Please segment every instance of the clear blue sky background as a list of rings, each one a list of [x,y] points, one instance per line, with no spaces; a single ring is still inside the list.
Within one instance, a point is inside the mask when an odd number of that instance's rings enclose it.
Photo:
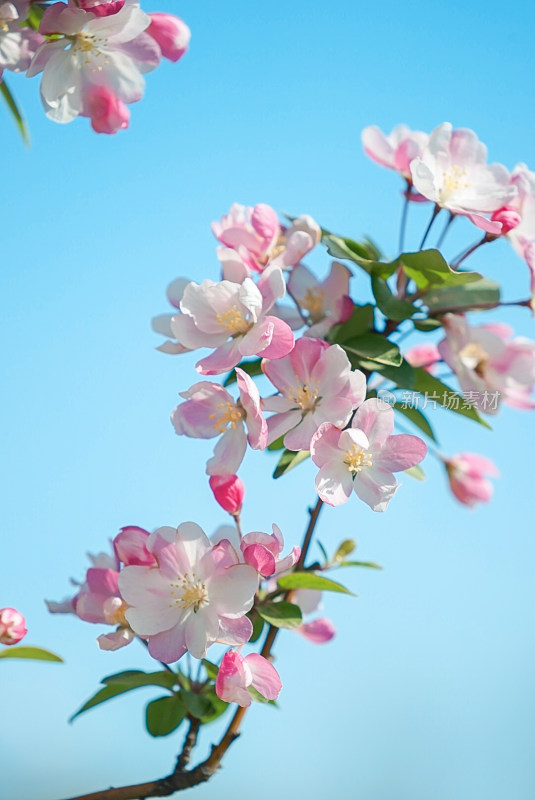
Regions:
[[[390,130],[398,121],[428,131],[444,120],[474,129],[488,145],[491,160],[535,166],[533,40],[534,10],[526,0],[509,7],[495,0],[465,4],[312,2],[146,3],[146,9],[180,13],[193,30],[191,51],[179,65],[165,64],[147,79],[146,98],[132,110],[132,129],[115,137],[95,136],[82,119],[63,127],[46,120],[39,106],[37,80],[10,80],[26,111],[33,137],[32,149],[24,150],[6,112],[0,109],[3,133],[2,302],[2,556],[0,562],[0,604],[18,607],[29,620],[28,643],[46,646],[63,655],[66,665],[3,661],[1,671],[0,751],[2,796],[11,800],[53,800],[101,788],[160,777],[171,768],[183,734],[154,741],[143,730],[143,706],[159,693],[146,688],[86,714],[69,727],[67,719],[96,688],[102,676],[127,668],[152,668],[144,651],[135,645],[115,654],[99,652],[94,641],[101,628],[47,613],[42,598],[60,599],[69,593],[68,577],[83,577],[86,551],[99,552],[125,523],[153,527],[194,519],[209,533],[226,520],[210,496],[203,470],[211,445],[175,437],[168,419],[180,392],[196,380],[192,358],[171,358],[157,353],[149,318],[166,310],[165,287],[177,275],[217,279],[218,266],[209,225],[236,201],[314,215],[324,226],[354,237],[369,233],[394,256],[400,208],[399,180],[371,163],[361,153],[360,130],[369,123]],[[277,664],[285,684],[278,711],[255,706],[216,780],[192,791],[198,799],[255,795],[256,800],[301,796],[319,800],[332,793],[342,800],[532,800],[535,790],[533,751],[535,723],[533,604],[533,416],[506,408],[494,421],[494,432],[436,412],[433,417],[444,451],[474,450],[495,459],[502,472],[492,504],[470,512],[452,499],[439,464],[427,459],[427,484],[407,479],[385,515],[375,514],[355,498],[341,508],[324,510],[318,534],[330,551],[345,537],[358,539],[360,557],[381,562],[383,572],[354,571],[344,577],[359,599],[326,597],[324,613],[333,618],[339,633],[333,644],[318,648],[289,633],[277,645]],[[248,491],[244,528],[266,530],[276,521],[291,544],[301,539],[316,470],[306,463],[278,484],[270,480],[274,457],[255,453],[244,465]],[[504,283],[510,300],[526,296],[527,269],[504,242],[479,252],[471,264]],[[468,223],[459,222],[446,253],[452,256],[476,238]],[[533,320],[524,308],[506,316],[521,334],[534,338]],[[415,246],[428,216],[420,207],[412,214],[409,241]],[[366,281],[355,279],[354,297],[367,298]],[[204,752],[218,731],[213,727],[202,740]],[[325,272],[325,257],[313,259]]]

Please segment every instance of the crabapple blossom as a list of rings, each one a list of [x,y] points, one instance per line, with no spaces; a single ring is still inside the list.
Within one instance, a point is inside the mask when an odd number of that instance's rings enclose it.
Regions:
[[[259,654],[253,653],[244,657],[236,650],[230,649],[224,656],[221,662],[215,684],[215,690],[218,697],[228,703],[234,702],[243,707],[248,707],[251,703],[251,697],[248,690],[250,685],[268,700],[277,700],[282,687],[282,683],[275,667],[265,658]]]
[[[364,374],[357,370],[351,370],[351,365],[345,351],[338,345],[331,345],[320,339],[303,337],[297,341],[290,355],[276,361],[263,360],[262,370],[280,393],[262,400],[264,409],[276,412],[268,421],[268,444],[284,434],[284,445],[291,450],[308,450],[312,435],[323,422],[330,422],[341,428],[348,422],[352,412],[366,397],[366,380]]]
[[[125,0],[75,0],[75,4],[84,11],[92,13],[97,17],[113,15],[119,12],[125,4]]]
[[[20,612],[10,607],[0,608],[0,644],[7,645],[14,645],[21,641],[27,633],[26,622],[24,617]]]
[[[209,484],[216,500],[223,509],[233,516],[239,515],[242,508],[245,491],[245,487],[240,478],[236,475],[211,475],[209,479]]]
[[[405,124],[399,124],[392,130],[390,134],[386,135],[375,125],[369,126],[363,129],[361,136],[364,151],[368,157],[380,165],[396,171],[409,182],[411,181],[410,163],[414,159],[421,156],[429,138],[428,134],[420,131],[411,131]]]
[[[126,618],[135,632],[147,640],[149,651],[154,658],[169,663],[178,660],[187,650],[196,658],[204,657],[208,647],[216,641],[231,645],[240,645],[248,641],[252,632],[252,625],[246,614],[252,606],[258,585],[258,575],[253,568],[240,562],[238,555],[229,541],[224,539],[214,546],[199,526],[192,522],[185,522],[176,529],[168,527],[159,528],[147,539],[147,549],[155,556],[155,566],[127,566],[119,573],[119,590],[129,606],[125,612]]]
[[[119,11],[108,16],[98,16],[79,8],[70,0],[69,4],[57,2],[47,8],[40,24],[40,33],[53,37],[44,42],[37,51],[27,72],[28,78],[42,72],[41,96],[47,116],[57,122],[64,123],[70,122],[78,115],[91,116],[91,103],[95,101],[94,87],[104,87],[110,104],[115,104],[115,116],[119,115],[124,120],[124,109],[120,104],[127,104],[140,100],[143,95],[145,83],[142,74],[158,66],[161,55],[159,46],[146,31],[151,19],[138,6],[135,0],[127,0]]]
[[[279,558],[284,546],[284,540],[281,532],[277,525],[272,525],[273,535],[261,532],[252,532],[243,536],[241,542],[241,548],[245,561],[255,568],[260,575],[265,578],[287,571],[297,563],[301,552],[300,547],[294,546],[290,554],[283,558]]]
[[[415,367],[422,367],[431,373],[435,372],[437,363],[441,360],[440,354],[435,344],[431,343],[423,343],[425,344],[416,345],[406,350],[405,357],[409,364]]]
[[[319,496],[327,504],[336,506],[346,502],[353,491],[375,511],[384,511],[399,486],[393,473],[415,466],[425,457],[427,450],[425,443],[418,437],[405,434],[391,436],[394,426],[394,410],[384,401],[373,398],[367,400],[356,410],[350,428],[342,431],[329,422],[323,423],[311,439],[310,448],[312,460],[320,469],[316,479],[316,488]]]
[[[443,323],[446,336],[437,346],[442,359],[454,370],[461,387],[478,409],[489,414],[498,413],[500,400],[516,408],[529,409],[534,408],[535,404],[530,396],[535,379],[535,342],[523,337],[511,339],[512,331],[508,325],[498,324],[471,327],[463,316],[450,314],[444,316]]]
[[[439,126],[430,134],[428,142],[421,156],[414,159],[410,165],[414,188],[422,195],[440,207],[448,209],[452,213],[467,216],[473,223],[490,234],[501,234],[501,223],[488,221],[482,214],[491,213],[505,205],[517,195],[517,189],[510,184],[508,171],[502,164],[486,164],[487,148],[470,129],[452,129],[452,125],[446,122]]]
[[[155,562],[154,556],[147,550],[147,541],[150,533],[146,530],[137,526],[124,526],[113,540],[113,547],[117,560],[125,565],[153,565]]]
[[[188,390],[179,394],[186,399],[173,412],[171,417],[176,433],[195,438],[210,438],[222,436],[215,448],[213,457],[208,461],[206,470],[208,475],[233,475],[240,465],[245,453],[247,441],[253,449],[264,449],[267,444],[267,424],[262,413],[258,389],[250,377],[240,368],[235,368],[240,397],[236,403],[230,394],[219,384],[203,381],[195,384]]]
[[[128,128],[129,123],[130,113],[126,105],[119,100],[109,89],[103,86],[93,86],[88,89],[86,97],[86,104],[83,115],[90,118],[92,127],[95,132],[100,133],[113,134],[120,130]]]
[[[190,30],[186,23],[174,15],[158,12],[149,14],[151,22],[147,32],[159,45],[163,57],[176,63],[187,51],[191,36]]]
[[[26,71],[36,51],[43,41],[43,36],[29,27],[21,26],[21,22],[25,20],[28,14],[30,3],[26,0],[13,0],[13,2],[0,2],[0,82],[4,69],[15,72]]]
[[[474,453],[460,453],[444,460],[444,462],[452,492],[457,499],[465,505],[472,507],[478,502],[489,502],[493,493],[493,487],[487,476],[497,477],[499,473],[495,465],[490,459]]]
[[[189,283],[184,290],[180,304],[181,313],[171,318],[171,330],[177,341],[183,348],[194,350],[203,347],[215,348],[213,353],[197,363],[196,368],[202,374],[219,374],[236,366],[243,357],[255,355],[272,359],[278,359],[288,354],[294,346],[293,333],[287,324],[276,317],[267,315],[277,299],[284,297],[286,288],[281,269],[277,267],[269,267],[262,275],[257,285],[248,277],[240,284],[226,280],[216,283],[207,279],[200,285],[194,282]]]
[[[301,313],[306,311],[307,321],[309,326],[304,335],[323,338],[334,325],[346,321],[351,315],[354,305],[349,295],[349,280],[352,272],[344,265],[335,261],[331,266],[329,274],[323,281],[319,281],[308,268],[299,263],[292,271],[288,283],[288,292],[299,306]],[[292,315],[291,322],[285,309],[281,315],[294,329],[302,327],[303,323],[302,315],[296,313]]]
[[[322,617],[315,618],[317,619],[302,623],[293,630],[301,635],[309,641],[315,644],[325,644],[337,634],[333,624],[329,619]],[[317,590],[300,589],[291,593],[289,600],[298,606],[302,613],[303,617],[311,614],[322,607],[321,600],[322,596],[322,592]]]

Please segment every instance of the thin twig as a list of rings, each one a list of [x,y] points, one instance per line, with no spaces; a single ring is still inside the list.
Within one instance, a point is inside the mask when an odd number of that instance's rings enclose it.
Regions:
[[[419,250],[422,250],[435,220],[441,209],[439,205],[435,204],[430,220],[426,229],[419,247]]]

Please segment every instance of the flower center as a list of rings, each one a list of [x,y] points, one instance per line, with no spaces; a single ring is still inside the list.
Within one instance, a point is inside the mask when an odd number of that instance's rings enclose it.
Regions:
[[[461,360],[466,367],[473,370],[481,377],[483,377],[488,360],[488,354],[479,343],[471,342],[462,349],[459,354]]]
[[[307,289],[305,295],[300,304],[304,309],[308,311],[313,322],[316,322],[323,318],[324,314],[324,310],[323,306],[324,300],[324,291],[316,287]]]
[[[353,444],[345,453],[345,456],[343,460],[352,474],[358,474],[363,468],[372,466],[372,458],[371,454]]]
[[[110,624],[114,624],[119,625],[123,627],[129,627],[129,623],[127,621],[125,617],[125,612],[129,606],[123,601],[111,614],[107,615],[106,621]]]
[[[217,321],[222,327],[230,332],[232,336],[234,336],[247,333],[251,326],[251,323],[246,318],[242,311],[241,312],[235,303],[233,306],[223,313],[218,313],[216,317]]]
[[[466,168],[462,168],[457,165],[453,165],[447,170],[443,171],[442,176],[443,181],[440,195],[441,201],[449,195],[460,190],[470,188],[471,183],[467,181],[468,172],[467,172]]]
[[[286,393],[287,398],[294,403],[306,413],[315,410],[319,400],[319,386],[316,384],[306,384],[299,384],[297,387],[288,389]]]
[[[243,409],[237,404],[233,404],[229,402],[223,402],[217,405],[217,411],[209,415],[209,418],[214,420],[213,427],[218,433],[224,433],[228,426],[234,428],[242,421],[245,415]]]
[[[207,593],[205,584],[195,576],[195,572],[190,574],[186,572],[183,576],[178,578],[177,582],[170,582],[170,592],[173,602],[169,604],[170,609],[174,606],[181,609],[187,609],[193,607],[193,612],[197,613],[200,607],[207,604]]]

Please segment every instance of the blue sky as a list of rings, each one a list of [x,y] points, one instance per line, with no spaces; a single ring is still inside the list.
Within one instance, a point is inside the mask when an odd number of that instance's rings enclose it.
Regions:
[[[154,351],[159,339],[150,331],[150,316],[166,311],[165,286],[177,276],[218,279],[215,243],[208,226],[234,203],[266,202],[291,214],[310,213],[325,227],[356,238],[368,233],[395,256],[400,210],[398,178],[368,161],[360,150],[360,130],[370,123],[389,131],[398,121],[428,131],[444,120],[474,129],[489,148],[490,160],[535,167],[532,51],[533,6],[521,1],[512,13],[494,0],[454,8],[420,2],[378,4],[278,2],[266,4],[160,1],[145,8],[179,13],[192,28],[191,52],[177,65],[165,64],[147,79],[146,98],[132,109],[131,129],[114,137],[95,136],[84,119],[62,127],[45,119],[39,105],[37,81],[14,77],[10,83],[25,108],[34,144],[26,151],[3,109],[2,337],[2,484],[4,488],[0,604],[19,607],[29,622],[28,643],[46,646],[65,657],[65,666],[4,661],[0,748],[5,796],[23,800],[49,800],[164,775],[172,766],[182,733],[154,741],[143,730],[143,704],[159,694],[146,688],[88,713],[69,726],[67,720],[107,674],[130,668],[151,669],[150,659],[135,645],[113,655],[96,649],[97,626],[47,614],[42,598],[60,599],[69,593],[68,577],[83,577],[86,551],[99,552],[125,523],[154,527],[194,519],[209,533],[227,520],[211,499],[203,471],[210,444],[176,438],[168,419],[179,393],[195,381],[194,358],[171,358]],[[425,485],[407,478],[385,514],[375,514],[356,499],[323,513],[318,536],[330,550],[348,536],[359,541],[359,557],[380,562],[384,571],[340,574],[359,598],[326,597],[324,610],[339,630],[333,644],[317,648],[292,634],[279,637],[276,663],[285,684],[278,711],[255,706],[214,783],[194,789],[197,798],[229,798],[253,785],[257,800],[295,795],[371,800],[532,800],[535,786],[532,752],[535,720],[532,563],[535,553],[529,504],[535,465],[530,414],[505,408],[493,422],[494,432],[436,412],[433,417],[444,451],[474,450],[494,459],[502,472],[492,504],[469,512],[450,497],[441,468],[429,457]],[[257,453],[247,456],[244,529],[266,530],[276,521],[290,544],[301,539],[316,470],[306,463],[277,484],[270,479],[274,457]],[[504,284],[508,300],[526,296],[527,269],[505,242],[477,252],[471,265]],[[452,256],[476,238],[468,222],[458,222],[445,253]],[[522,335],[534,338],[534,322],[525,308],[502,315]],[[411,215],[408,245],[415,247],[427,221],[428,209],[416,208]],[[367,298],[366,280],[354,279],[354,299]],[[330,263],[323,254],[310,260],[322,272]],[[214,726],[201,741],[205,751],[218,730]]]

